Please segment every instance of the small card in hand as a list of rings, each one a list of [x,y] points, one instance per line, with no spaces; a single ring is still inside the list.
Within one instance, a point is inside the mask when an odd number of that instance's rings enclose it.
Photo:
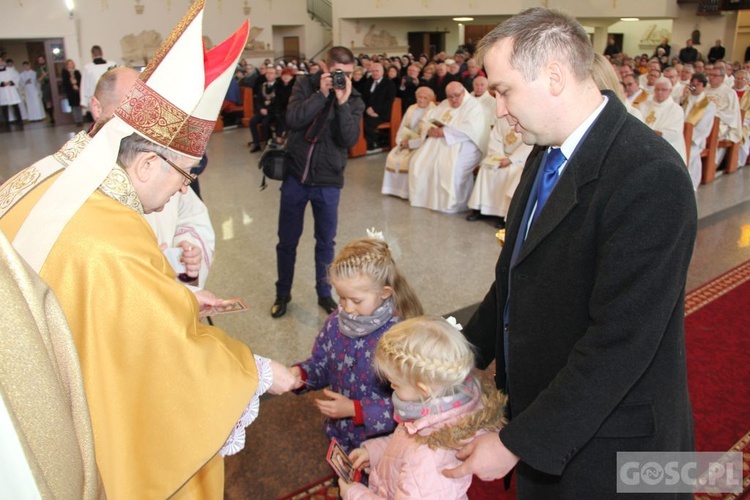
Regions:
[[[234,298],[232,299],[224,299],[220,305],[210,307],[210,308],[201,309],[199,316],[204,317],[227,313],[244,311],[249,308],[241,298]]]
[[[334,437],[331,441],[326,458],[328,462],[339,477],[348,482],[359,482],[361,478],[361,471],[354,468],[345,451]]]

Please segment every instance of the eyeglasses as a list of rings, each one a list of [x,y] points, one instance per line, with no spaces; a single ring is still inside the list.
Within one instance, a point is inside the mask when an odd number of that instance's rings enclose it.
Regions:
[[[163,160],[170,166],[175,170],[181,174],[185,179],[183,182],[183,186],[190,186],[197,178],[197,174],[191,174],[186,172],[174,163],[162,155],[154,151],[152,151],[154,154]]]

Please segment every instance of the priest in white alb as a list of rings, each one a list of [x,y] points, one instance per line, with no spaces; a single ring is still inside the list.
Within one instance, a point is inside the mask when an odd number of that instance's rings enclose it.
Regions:
[[[478,166],[487,146],[489,131],[487,120],[481,104],[477,99],[469,94],[460,82],[451,82],[446,89],[447,98],[428,114],[426,119],[432,126],[427,129],[425,142],[416,152],[410,165],[409,176],[409,198],[412,206],[421,207],[448,213],[456,213],[467,209],[467,204],[473,188],[473,169]]]
[[[724,85],[725,77],[725,68],[717,66],[706,71],[709,83],[705,90],[705,93],[708,99],[715,103],[719,120],[719,141],[741,142],[742,136],[742,122],[739,99],[734,89]],[[716,165],[720,166],[728,148],[717,148],[716,155]]]
[[[482,216],[492,216],[501,218],[497,224],[498,228],[504,227],[504,219],[506,215],[512,198],[520,179],[526,159],[532,150],[532,146],[523,143],[521,134],[515,132],[506,118],[496,118],[494,127],[490,133],[487,153],[482,161],[468,206],[475,211],[466,218],[470,221],[478,220]]]
[[[655,82],[653,95],[641,105],[640,109],[643,115],[645,123],[674,147],[682,159],[686,164],[686,146],[683,132],[684,126],[684,116],[682,108],[671,99],[672,87],[670,80],[665,77],[660,77]]]
[[[707,84],[707,78],[703,74],[695,73],[688,84],[689,93],[683,105],[685,122],[693,125],[692,139],[689,151],[688,168],[694,189],[697,190],[702,178],[702,163],[700,155],[706,146],[706,141],[711,131],[717,111],[714,103],[708,99],[704,91]]]
[[[495,112],[496,104],[495,99],[488,89],[489,85],[487,78],[483,76],[478,76],[472,81],[473,89],[471,95],[478,99],[482,105],[486,115],[487,115],[487,122],[489,126],[495,122]]]
[[[409,196],[408,178],[409,165],[417,148],[422,145],[426,137],[427,123],[423,120],[428,112],[435,107],[434,101],[435,97],[434,91],[430,87],[423,86],[416,89],[416,98],[417,102],[409,107],[403,117],[397,133],[396,141],[397,147],[391,149],[387,157],[381,193],[396,196],[407,200]]]

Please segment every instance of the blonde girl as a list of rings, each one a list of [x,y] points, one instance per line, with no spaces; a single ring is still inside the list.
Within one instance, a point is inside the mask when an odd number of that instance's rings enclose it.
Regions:
[[[471,475],[453,479],[444,476],[441,471],[459,466],[462,462],[456,458],[456,450],[480,433],[497,432],[503,424],[505,397],[489,385],[484,386],[470,374],[474,361],[473,349],[456,327],[440,317],[423,316],[404,321],[391,328],[378,343],[375,356],[375,369],[389,381],[393,390],[394,417],[399,424],[393,435],[367,440],[349,456],[357,469],[370,468],[369,487],[339,481],[343,499],[411,497],[456,499],[465,497],[471,482]]]
[[[400,320],[422,314],[422,305],[413,290],[397,268],[387,243],[372,237],[351,242],[340,252],[329,268],[329,280],[339,296],[339,307],[329,316],[314,343],[311,357],[291,368],[298,379],[299,392],[322,389],[325,399],[316,399],[316,405],[326,418],[324,429],[328,438],[335,438],[347,451],[351,451],[369,437],[390,432],[394,426],[389,388],[377,375],[372,366],[375,348],[382,335]]]

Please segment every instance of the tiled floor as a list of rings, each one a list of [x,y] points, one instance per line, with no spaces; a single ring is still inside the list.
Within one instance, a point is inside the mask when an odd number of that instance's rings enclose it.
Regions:
[[[222,297],[242,296],[251,309],[245,313],[216,317],[216,324],[250,345],[255,352],[289,364],[308,356],[313,339],[326,316],[317,305],[314,282],[312,219],[308,211],[305,230],[298,251],[293,297],[286,317],[275,320],[268,314],[274,298],[276,230],[279,198],[278,183],[271,180],[269,189],[259,192],[261,177],[257,167],[258,153],[250,155],[246,143],[250,139],[248,129],[234,129],[214,135],[209,146],[209,167],[201,177],[202,196],[208,206],[217,236],[216,260],[206,287]],[[489,221],[466,222],[463,214],[447,215],[410,207],[407,201],[379,194],[385,153],[350,160],[341,199],[338,247],[355,238],[364,237],[366,228],[374,227],[383,231],[395,254],[397,263],[419,294],[427,312],[443,314],[480,302],[492,282],[495,262],[500,250],[494,238],[495,229]],[[227,498],[271,498],[305,484],[326,472],[325,464],[309,462],[324,444],[318,425],[320,421],[308,397],[285,396],[266,401],[266,417],[253,424],[244,460],[227,462]],[[699,233],[687,284],[688,291],[750,258],[750,167],[729,176],[719,176],[713,184],[699,188]],[[71,126],[47,127],[42,124],[30,124],[26,130],[0,134],[0,181],[37,159],[56,150],[76,130]]]

